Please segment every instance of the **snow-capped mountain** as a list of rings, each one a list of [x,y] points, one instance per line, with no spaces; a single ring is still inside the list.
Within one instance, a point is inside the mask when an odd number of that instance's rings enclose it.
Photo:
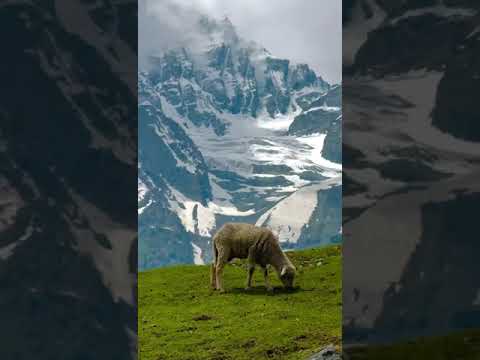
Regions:
[[[270,227],[276,232],[285,248],[297,248],[340,241],[341,233],[341,86],[328,84],[306,64],[295,64],[286,59],[277,58],[258,44],[242,40],[229,19],[215,20],[203,16],[198,18],[198,32],[194,43],[178,46],[158,54],[151,54],[149,66],[139,71],[139,177],[138,181],[139,245],[139,268],[146,268],[181,262],[203,263],[211,259],[211,236],[225,221],[242,221]]]
[[[42,359],[103,358],[131,360],[136,358],[137,297],[137,220],[134,212],[137,145],[137,85],[136,76],[137,44],[136,27],[137,1],[131,0],[113,3],[85,1],[29,2],[13,0],[1,4],[0,20],[4,29],[0,35],[5,48],[2,58],[2,79],[7,86],[1,86],[0,157],[0,274],[2,286],[0,317],[4,328],[9,330],[2,334],[1,359],[28,358]]]
[[[470,327],[478,327],[478,290],[480,283],[477,275],[479,246],[477,242],[480,182],[480,133],[477,95],[480,90],[480,53],[479,2],[474,0],[403,1],[391,0],[351,0],[343,2],[344,89],[344,158],[343,227],[346,239],[343,249],[343,344],[359,342],[363,344],[376,341],[398,341],[417,335],[430,335]]]

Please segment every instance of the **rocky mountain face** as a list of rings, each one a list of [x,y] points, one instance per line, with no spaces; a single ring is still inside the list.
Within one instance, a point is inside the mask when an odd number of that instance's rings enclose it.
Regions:
[[[139,244],[139,265],[141,269],[176,263],[202,263],[211,260],[211,235],[226,221],[243,221],[269,226],[276,231],[285,248],[296,248],[340,241],[341,145],[341,86],[328,84],[307,65],[291,63],[288,59],[279,59],[257,44],[243,40],[228,19],[221,20],[199,17],[197,42],[150,55],[149,65],[139,71],[139,176],[138,180]],[[291,211],[299,213],[292,219]]]
[[[479,327],[479,282],[474,258],[478,257],[477,229],[472,214],[478,213],[480,147],[478,143],[478,108],[475,95],[479,89],[479,4],[475,1],[413,1],[364,0],[344,2],[344,156],[344,210],[343,229],[346,234],[344,248],[344,343],[394,341],[415,335],[436,334],[469,327]]]
[[[4,50],[0,72],[4,85],[0,89],[0,263],[2,338],[1,358],[6,359],[79,359],[100,358],[133,359],[136,354],[136,293],[137,221],[132,209],[135,205],[136,151],[136,73],[130,70],[136,67],[136,1],[124,1],[119,3],[82,1],[10,1],[2,3],[0,13],[3,30],[0,35]]]

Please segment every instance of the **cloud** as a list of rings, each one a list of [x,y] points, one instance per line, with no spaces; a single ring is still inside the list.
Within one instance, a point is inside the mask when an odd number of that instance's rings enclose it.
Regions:
[[[139,34],[138,49],[139,64],[140,68],[146,66],[148,62],[148,56],[160,54],[169,48],[178,46],[183,43],[191,41],[191,37],[196,33],[195,26],[198,16],[196,12],[181,7],[178,0],[174,1],[160,1],[140,0],[139,7],[138,34]]]
[[[142,65],[146,52],[159,52],[176,44],[195,40],[196,30],[194,26],[199,14],[205,14],[217,18],[228,16],[236,27],[240,35],[247,40],[253,40],[268,49],[274,55],[309,64],[320,75],[330,82],[337,83],[341,81],[342,37],[342,6],[340,0],[175,0],[145,0],[148,16],[141,15],[139,19],[139,60]]]

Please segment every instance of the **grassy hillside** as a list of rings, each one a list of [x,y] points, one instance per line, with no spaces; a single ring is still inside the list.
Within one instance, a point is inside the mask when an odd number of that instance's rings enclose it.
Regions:
[[[270,275],[275,291],[268,294],[263,285],[263,276],[259,268],[255,273],[254,289],[245,292],[246,269],[242,261],[226,267],[224,278],[226,294],[220,294],[209,288],[209,266],[179,266],[148,271],[139,273],[139,312],[138,316],[139,338],[139,360],[194,359],[305,359],[314,352],[331,343],[340,346],[341,338],[341,246],[321,248],[287,253],[299,271],[295,286],[299,287],[289,292],[282,289],[274,271]]]

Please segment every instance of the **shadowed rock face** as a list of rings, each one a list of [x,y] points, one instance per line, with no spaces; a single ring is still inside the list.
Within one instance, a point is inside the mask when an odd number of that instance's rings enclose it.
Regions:
[[[98,358],[130,359],[135,357],[136,301],[136,214],[131,212],[136,206],[136,75],[130,70],[136,66],[136,2],[128,1],[113,5],[101,2],[77,1],[70,2],[48,1],[36,2],[10,1],[1,5],[0,20],[4,29],[0,36],[5,49],[0,72],[4,86],[0,89],[0,161],[2,169],[0,177],[0,276],[2,287],[0,316],[2,320],[2,357],[11,359]]]
[[[476,220],[480,205],[480,193],[467,195],[460,193],[455,199],[424,205],[421,210],[423,234],[399,282],[391,285],[384,294],[384,310],[375,325],[391,332],[407,334],[413,328],[423,330],[449,328],[453,329],[476,328],[479,323],[480,308],[477,300],[479,284],[478,275],[474,270],[478,263],[478,255],[480,251],[480,244],[473,238],[477,231]],[[396,312],[388,311],[395,308]]]
[[[480,90],[480,44],[478,40],[478,33],[471,35],[471,26],[467,31],[469,35],[457,43],[443,77],[439,84],[435,107],[432,116],[432,124],[443,131],[449,133],[458,138],[476,142],[480,141],[480,124],[478,120],[478,103],[476,95]]]
[[[292,124],[289,129],[289,133],[295,135],[307,135],[320,132],[325,133],[329,130],[333,123],[339,118],[341,113],[340,110],[336,111],[329,111],[319,108],[318,110],[314,110],[304,114],[297,116]]]
[[[353,54],[352,61],[344,68],[343,129],[345,187],[343,203],[345,245],[344,243],[344,343],[387,341],[397,341],[409,336],[445,333],[457,328],[480,327],[477,303],[479,284],[475,262],[478,252],[474,215],[477,211],[480,174],[480,149],[476,135],[479,112],[475,102],[478,49],[478,3],[466,1],[446,1],[441,5],[423,1],[350,1],[345,4],[344,53]]]
[[[327,130],[326,135],[324,148],[322,149],[322,153],[325,158],[332,161],[336,163],[342,163],[342,118],[340,114],[332,122]]]

